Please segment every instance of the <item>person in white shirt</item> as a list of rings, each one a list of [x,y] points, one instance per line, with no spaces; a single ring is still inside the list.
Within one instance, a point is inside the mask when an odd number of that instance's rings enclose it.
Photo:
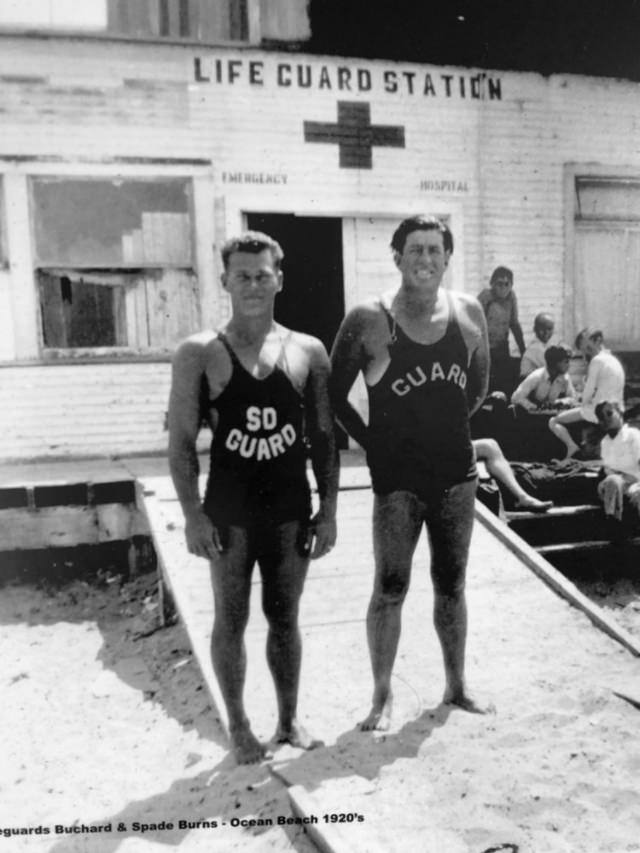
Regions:
[[[618,520],[622,520],[625,496],[640,514],[640,430],[624,423],[621,407],[614,401],[603,401],[596,406],[595,411],[600,425],[606,433],[601,442],[601,453],[605,477],[599,484],[598,492],[603,501],[605,514]]]
[[[549,347],[544,354],[546,366],[537,368],[521,381],[511,398],[511,402],[530,412],[541,409],[556,409],[567,408],[576,403],[577,399],[575,390],[568,373],[571,350],[563,345]]]
[[[566,459],[572,457],[580,448],[567,429],[567,425],[585,421],[596,425],[598,421],[595,410],[598,403],[607,401],[618,404],[622,412],[624,405],[624,395],[625,375],[623,366],[617,358],[605,348],[603,331],[585,328],[576,337],[575,346],[589,362],[586,381],[580,406],[562,412],[550,419],[549,428],[567,447]]]
[[[527,346],[522,356],[520,366],[520,378],[523,379],[536,369],[545,367],[545,362],[544,355],[550,340],[553,335],[555,326],[554,321],[550,314],[542,312],[537,314],[534,320],[533,330],[535,337]]]

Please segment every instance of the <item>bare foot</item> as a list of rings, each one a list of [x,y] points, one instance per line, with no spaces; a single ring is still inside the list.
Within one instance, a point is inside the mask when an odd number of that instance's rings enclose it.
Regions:
[[[574,443],[567,449],[567,453],[563,459],[558,461],[567,463],[576,454],[581,450],[580,446]]]
[[[492,702],[482,702],[474,697],[468,692],[464,690],[455,693],[447,688],[443,697],[443,704],[448,705],[454,705],[470,713],[485,714],[492,714],[496,713],[496,708]]]
[[[390,695],[385,703],[380,707],[377,703],[373,705],[367,717],[357,725],[361,731],[388,731],[391,725],[392,699]]]
[[[516,510],[522,510],[537,513],[542,513],[546,512],[553,507],[553,501],[541,501],[531,496],[528,496],[516,502],[515,507]]]
[[[230,730],[230,737],[232,749],[235,758],[238,764],[247,764],[258,763],[266,759],[273,758],[272,754],[268,751],[265,745],[261,744],[252,732],[248,724]]]
[[[276,743],[288,743],[292,746],[306,750],[312,750],[324,746],[324,742],[318,739],[314,739],[301,724],[300,725],[295,719],[287,729],[280,725],[277,730],[274,739]]]

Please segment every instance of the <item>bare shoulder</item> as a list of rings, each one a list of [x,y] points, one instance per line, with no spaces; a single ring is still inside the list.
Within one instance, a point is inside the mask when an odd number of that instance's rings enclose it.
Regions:
[[[347,315],[346,319],[350,319],[352,323],[357,324],[366,328],[377,325],[385,316],[381,297],[374,297],[353,307]]]
[[[452,297],[457,308],[471,317],[476,317],[483,314],[482,308],[479,297],[471,294],[459,291],[450,291]]]
[[[177,347],[174,354],[174,360],[195,358],[204,356],[212,342],[217,339],[217,333],[213,331],[204,331],[196,333],[181,341]]]
[[[305,356],[311,369],[323,367],[327,367],[329,363],[329,359],[325,345],[316,337],[305,333],[288,330],[290,346]]]
[[[347,313],[341,325],[339,333],[341,337],[362,342],[377,338],[382,334],[387,327],[384,310],[380,298],[373,298],[355,306]]]
[[[481,332],[485,324],[485,314],[478,298],[470,294],[452,291],[451,294],[455,304],[460,322],[469,327],[474,328]]]
[[[220,340],[218,332],[208,330],[191,335],[180,343],[176,349],[173,358],[174,367],[178,368],[183,367],[187,369],[191,366],[196,367],[200,370],[211,368],[220,357],[224,357],[226,352]]]
[[[481,346],[486,336],[486,321],[484,311],[477,297],[466,293],[452,291],[451,293],[456,309],[458,321],[464,338],[471,352]]]

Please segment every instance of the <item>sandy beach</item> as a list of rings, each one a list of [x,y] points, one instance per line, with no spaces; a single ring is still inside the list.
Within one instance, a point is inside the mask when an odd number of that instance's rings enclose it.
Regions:
[[[640,850],[638,709],[613,692],[637,693],[637,660],[526,571],[506,583],[500,559],[481,549],[470,579],[469,671],[475,687],[496,701],[497,714],[483,718],[441,706],[442,677],[439,653],[431,624],[428,575],[417,570],[405,612],[403,635],[394,680],[397,699],[395,727],[383,736],[358,733],[355,723],[365,714],[370,692],[365,639],[347,650],[340,647],[341,631],[306,630],[301,697],[303,719],[327,746],[308,755],[287,746],[277,752],[272,767],[290,783],[303,785],[324,813],[350,816],[341,830],[355,850],[413,850],[478,853],[499,849],[531,853],[598,853]],[[283,823],[293,815],[284,787],[266,766],[235,767],[180,623],[158,629],[158,597],[153,573],[129,583],[107,573],[96,582],[75,581],[62,587],[6,586],[0,597],[0,640],[3,651],[3,766],[0,778],[0,850],[106,853],[141,851],[314,851],[304,827]],[[599,586],[600,601],[631,633],[640,634],[637,584],[628,580]],[[250,664],[248,704],[259,736],[269,738],[275,720],[271,685],[256,684],[262,671]],[[248,633],[248,645],[253,661],[262,653],[260,632]],[[369,590],[360,583],[355,595],[365,603]],[[518,583],[517,607],[509,588]],[[6,836],[12,827],[23,834]]]

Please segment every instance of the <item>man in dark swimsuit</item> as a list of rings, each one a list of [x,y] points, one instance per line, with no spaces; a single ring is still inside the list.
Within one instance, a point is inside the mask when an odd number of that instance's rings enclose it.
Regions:
[[[489,363],[486,325],[483,310],[475,298],[441,289],[441,281],[454,247],[450,230],[437,220],[418,216],[401,222],[390,243],[401,278],[400,288],[353,309],[344,320],[333,347],[331,389],[336,415],[346,430],[366,451],[374,493],[373,531],[376,568],[374,588],[367,615],[367,631],[374,681],[372,709],[360,727],[365,730],[389,728],[391,707],[391,675],[399,641],[402,605],[408,589],[413,555],[423,524],[427,526],[431,548],[431,574],[434,587],[434,621],[442,648],[446,679],[444,701],[475,712],[487,710],[471,697],[463,678],[467,620],[464,587],[466,566],[473,521],[476,472],[468,420],[486,394]],[[369,396],[369,421],[367,425],[347,397],[358,373],[362,372]]]
[[[248,620],[252,570],[256,561],[261,572],[263,609],[268,622],[267,658],[277,694],[279,719],[275,740],[308,749],[318,745],[297,721],[296,713],[301,654],[298,607],[310,559],[321,557],[335,544],[338,472],[328,388],[329,358],[320,340],[289,330],[274,322],[274,300],[282,288],[281,247],[267,235],[251,231],[223,246],[223,284],[231,300],[232,317],[221,331],[197,334],[183,342],[175,353],[169,411],[169,450],[171,475],[185,516],[187,546],[191,553],[210,560],[215,609],[212,643],[213,665],[226,706],[233,751],[239,763],[258,762],[268,753],[252,732],[242,703],[246,666],[244,633]],[[196,441],[203,413],[213,432],[209,478],[203,503],[199,494]],[[319,510],[312,518],[310,493],[306,472],[307,443],[318,488]]]

